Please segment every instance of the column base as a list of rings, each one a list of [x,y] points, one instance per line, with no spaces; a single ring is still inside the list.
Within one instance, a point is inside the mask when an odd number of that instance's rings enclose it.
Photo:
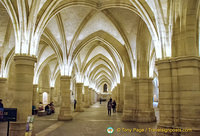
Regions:
[[[84,108],[83,110],[82,108],[78,109],[77,108],[73,111],[76,112],[84,112]]]
[[[117,112],[123,112],[123,107],[122,106],[117,104]]]
[[[136,111],[137,118],[136,119],[137,122],[147,123],[151,122],[155,122],[156,121],[155,112],[154,110],[149,110],[151,111]]]
[[[84,108],[89,108],[90,106],[89,105],[85,105]]]
[[[10,136],[24,136],[26,131],[26,123],[24,122],[10,122],[10,132],[9,130]]]
[[[126,122],[131,121],[135,121],[135,116],[134,118],[133,111],[131,110],[124,110],[123,112],[122,121],[128,121]]]
[[[58,116],[58,120],[62,121],[66,121],[71,120],[73,119],[71,111],[71,109],[67,108],[61,108],[60,110],[60,114]]]

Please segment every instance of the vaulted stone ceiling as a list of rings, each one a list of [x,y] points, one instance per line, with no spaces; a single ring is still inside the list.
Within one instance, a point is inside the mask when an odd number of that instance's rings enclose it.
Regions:
[[[1,76],[6,77],[9,69],[8,58],[11,59],[14,53],[25,52],[29,50],[29,53],[36,56],[38,60],[35,66],[34,84],[37,84],[42,69],[48,65],[50,69],[50,83],[53,87],[56,79],[59,74],[73,76],[77,82],[85,82],[85,84],[90,84],[98,90],[105,83],[107,83],[111,89],[118,83],[123,76],[133,77],[137,77],[137,59],[141,57],[137,51],[138,49],[138,41],[142,40],[142,36],[147,39],[149,39],[148,46],[145,46],[150,67],[149,74],[154,75],[154,64],[155,58],[158,58],[170,56],[166,51],[170,49],[169,39],[166,39],[166,34],[162,33],[168,29],[162,26],[164,24],[169,24],[169,22],[164,22],[170,13],[167,7],[167,2],[162,2],[159,8],[158,3],[149,0],[145,1],[131,0],[123,0],[119,1],[115,0],[91,0],[89,1],[85,0],[81,1],[63,0],[52,2],[49,0],[41,0],[39,3],[36,24],[38,24],[36,29],[38,33],[34,33],[35,37],[26,49],[21,45],[21,50],[18,50],[19,39],[16,40],[17,33],[17,24],[15,24],[13,29],[12,25],[15,20],[11,16],[12,23],[8,16],[13,13],[9,12],[6,12],[5,8],[0,4],[1,13],[0,15],[1,21],[0,46],[2,63],[1,68]],[[7,6],[12,3],[13,7],[17,7],[17,3],[13,1],[10,4],[3,0],[3,4]],[[30,11],[33,3],[33,0],[28,0],[27,3]],[[138,39],[138,31],[142,31],[143,27],[145,29]],[[36,45],[39,38],[39,46]],[[14,46],[17,47],[14,52]],[[161,15],[164,19],[160,19]],[[139,43],[144,44],[146,43],[139,42]]]
[[[97,88],[101,88],[105,82],[111,87],[115,86],[116,84],[120,82],[120,71],[124,71],[124,66],[122,56],[120,56],[118,51],[112,47],[110,40],[114,39],[113,44],[117,43],[120,46],[125,46],[129,51],[126,57],[128,57],[136,59],[135,53],[136,47],[136,41],[138,24],[141,19],[138,15],[131,11],[123,8],[112,8],[101,10],[96,9],[78,5],[70,7],[64,9],[53,17],[48,24],[45,29],[42,37],[47,37],[45,38],[51,39],[52,45],[59,49],[55,56],[60,55],[60,58],[66,59],[65,61],[72,61],[73,66],[76,70],[75,74],[76,76],[77,82],[84,82],[84,79],[87,78],[91,81],[98,81],[94,84],[98,84]],[[45,46],[41,43],[39,50],[40,54],[38,66],[50,57],[54,54],[53,49],[49,48],[49,46]],[[50,64],[55,69],[59,68],[58,62],[54,61],[55,59],[50,60],[55,62]]]

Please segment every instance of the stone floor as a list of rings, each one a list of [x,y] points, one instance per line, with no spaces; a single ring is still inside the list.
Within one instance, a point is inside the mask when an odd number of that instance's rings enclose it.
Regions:
[[[55,114],[47,116],[40,117],[36,117],[34,123],[34,128],[33,135],[38,136],[156,136],[156,134],[154,133],[149,133],[148,130],[150,128],[156,128],[156,122],[152,123],[144,123],[126,122],[122,122],[121,119],[122,113],[114,113],[110,116],[107,115],[107,109],[105,101],[101,104],[97,103],[91,106],[90,108],[84,109],[86,111],[82,112],[73,112],[73,120],[64,122],[65,121],[57,121],[57,114]],[[114,129],[114,133],[110,134],[107,133],[107,129],[108,127],[112,127]],[[138,130],[138,131],[143,129],[148,132],[147,133],[143,132],[139,133],[137,132],[133,132],[133,129]],[[4,127],[4,132],[7,132],[6,131],[6,123],[0,123],[0,127]],[[7,133],[3,133],[5,134],[0,136],[4,136]],[[158,114],[157,111],[156,114]],[[1,128],[0,131],[2,130]]]
[[[126,122],[122,122],[121,119],[122,113],[114,113],[110,116],[107,115],[106,104],[105,102],[101,104],[97,103],[93,105],[89,108],[87,110],[86,108],[84,112],[77,113],[79,112],[73,112],[74,119],[71,121],[64,122],[60,121],[56,121],[57,115],[52,115],[44,117],[38,117],[35,119],[34,128],[34,134],[37,136],[107,136],[105,135],[112,136],[132,136],[130,135],[137,136],[153,136],[157,134],[149,133],[137,133],[131,132],[129,131],[134,129],[133,128],[137,129],[141,129],[156,128],[156,122],[154,123],[142,123]],[[113,134],[108,134],[107,131],[107,127],[111,127],[115,130]]]

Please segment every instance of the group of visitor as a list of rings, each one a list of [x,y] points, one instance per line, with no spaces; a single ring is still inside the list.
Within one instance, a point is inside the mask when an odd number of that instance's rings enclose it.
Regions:
[[[43,106],[42,102],[40,102],[39,105],[38,110],[40,111],[44,110],[48,113],[46,114],[49,115],[56,112],[55,111],[55,110],[53,102],[51,102],[51,103],[46,105],[44,109]]]
[[[111,116],[111,109],[113,109],[113,113],[117,112],[116,111],[116,104],[115,99],[113,102],[111,97],[107,104],[108,114],[109,115]]]

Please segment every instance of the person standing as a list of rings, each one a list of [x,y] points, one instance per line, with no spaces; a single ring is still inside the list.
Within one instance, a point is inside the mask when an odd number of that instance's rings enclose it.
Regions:
[[[101,103],[101,97],[100,99],[100,105]]]
[[[111,115],[111,110],[112,106],[112,102],[111,98],[108,102],[107,107],[108,111],[108,115],[112,116]]]
[[[114,114],[116,111],[116,104],[115,99],[112,104],[113,112]]]
[[[4,108],[2,101],[2,99],[0,99],[0,108]]]
[[[76,103],[77,103],[75,98],[74,101],[74,111],[76,108]]]

